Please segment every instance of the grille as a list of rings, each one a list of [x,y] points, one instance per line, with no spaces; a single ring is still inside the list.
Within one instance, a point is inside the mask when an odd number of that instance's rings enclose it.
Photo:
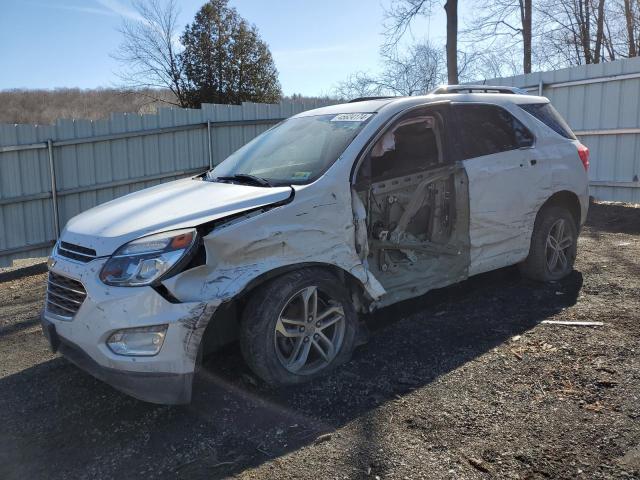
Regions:
[[[95,259],[97,255],[96,250],[69,243],[61,241],[57,248],[57,253],[62,256],[78,261],[85,263],[87,263]]]
[[[63,317],[72,318],[80,307],[86,297],[86,291],[81,283],[61,275],[49,271],[46,302],[46,308],[47,312]]]

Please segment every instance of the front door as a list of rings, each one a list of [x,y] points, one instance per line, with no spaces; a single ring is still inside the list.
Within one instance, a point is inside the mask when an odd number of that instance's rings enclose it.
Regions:
[[[449,128],[450,108],[447,104],[413,109],[391,124],[372,145],[356,173],[354,189],[354,196],[366,212],[367,249],[366,256],[369,269],[389,293],[380,302],[385,304],[420,295],[430,290],[466,279],[469,260],[468,233],[468,206],[466,174],[461,166],[453,161],[449,144]]]

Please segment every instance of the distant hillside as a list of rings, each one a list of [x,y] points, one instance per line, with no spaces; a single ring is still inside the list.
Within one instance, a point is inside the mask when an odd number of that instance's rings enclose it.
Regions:
[[[74,88],[65,88],[52,90],[31,90],[17,89],[0,91],[0,123],[52,124],[59,118],[78,118],[95,120],[108,117],[110,113],[117,112],[140,113],[154,113],[158,106],[168,106],[176,99],[170,91],[156,91],[152,90],[140,91],[127,91],[115,89],[105,89],[85,90]],[[163,102],[155,99],[163,99]]]
[[[154,113],[159,106],[172,106],[175,101],[173,94],[168,90],[151,90],[129,91],[117,89],[98,89],[86,90],[75,88],[63,88],[51,90],[35,90],[17,89],[0,91],[0,123],[53,124],[57,118],[73,118],[94,120],[107,117],[113,112],[130,113]],[[315,97],[306,97],[298,94],[282,99],[296,101],[313,100]]]

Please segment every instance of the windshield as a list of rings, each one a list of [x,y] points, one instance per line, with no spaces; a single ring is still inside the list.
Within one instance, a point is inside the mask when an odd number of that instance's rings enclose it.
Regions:
[[[288,119],[257,137],[231,155],[207,174],[207,179],[213,181],[246,181],[249,176],[266,181],[264,185],[301,184],[310,183],[326,171],[339,157],[371,117],[371,113],[349,113],[300,117]]]

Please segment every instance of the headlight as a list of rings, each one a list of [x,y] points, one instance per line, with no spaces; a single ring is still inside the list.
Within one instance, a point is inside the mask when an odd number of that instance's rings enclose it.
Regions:
[[[196,229],[183,229],[147,236],[130,242],[118,249],[102,268],[99,278],[106,284],[116,286],[142,286],[151,284],[167,273],[190,253],[196,242],[197,234]]]
[[[113,333],[107,340],[107,345],[112,352],[119,355],[134,356],[152,356],[157,354],[160,350],[163,344],[167,329],[167,325],[158,325],[149,327],[135,328],[120,330]]]

